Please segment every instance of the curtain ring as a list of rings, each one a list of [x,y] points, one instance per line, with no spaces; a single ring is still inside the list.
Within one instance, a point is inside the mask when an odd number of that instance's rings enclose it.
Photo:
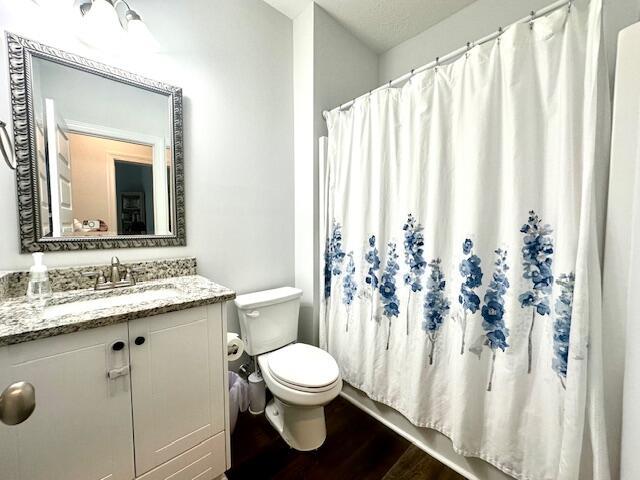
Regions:
[[[503,27],[499,27],[497,33],[498,31],[498,34],[496,40],[499,45],[501,41],[501,37],[504,32],[503,29]]]
[[[6,128],[6,123],[0,120],[0,129],[1,133],[0,138],[0,153],[4,159],[6,163],[11,170],[16,170],[16,161],[12,144],[10,137]],[[7,149],[5,149],[5,141],[7,146]]]
[[[465,57],[468,58],[469,58],[469,51],[471,50],[472,46],[472,42],[469,42],[469,40],[466,44],[466,50]]]
[[[530,31],[531,30],[533,30],[535,17],[536,13],[536,12],[532,10],[530,13],[531,18],[529,22]]]
[[[440,64],[439,63],[440,59],[439,55],[435,60],[435,64],[434,71],[437,72]]]
[[[568,5],[568,13],[570,14],[571,12],[573,1],[574,0],[569,0]]]

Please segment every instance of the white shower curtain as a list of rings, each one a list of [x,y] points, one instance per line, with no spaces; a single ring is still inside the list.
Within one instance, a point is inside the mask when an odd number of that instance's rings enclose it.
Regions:
[[[416,425],[433,428],[449,436],[459,454],[482,458],[518,479],[610,478],[602,420],[600,282],[598,214],[598,172],[606,171],[607,83],[601,52],[601,0],[576,0],[570,9],[565,7],[535,21],[534,25],[520,24],[508,28],[499,40],[475,48],[453,63],[415,76],[403,88],[383,90],[360,99],[347,111],[332,110],[327,119],[329,134],[323,209],[324,300],[321,310],[321,345],[336,358],[345,380],[373,398],[398,410]]]

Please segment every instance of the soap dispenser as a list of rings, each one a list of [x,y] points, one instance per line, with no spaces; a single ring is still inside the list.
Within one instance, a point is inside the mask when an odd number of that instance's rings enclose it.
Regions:
[[[32,253],[34,263],[30,269],[27,296],[31,301],[44,301],[51,293],[51,285],[49,279],[47,267],[43,263],[43,252]]]

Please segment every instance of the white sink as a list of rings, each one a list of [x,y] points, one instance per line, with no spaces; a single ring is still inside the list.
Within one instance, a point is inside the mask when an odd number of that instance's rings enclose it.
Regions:
[[[42,315],[42,319],[51,319],[67,315],[85,313],[98,310],[134,304],[137,305],[152,301],[158,301],[174,299],[182,295],[181,291],[175,288],[163,288],[143,291],[132,293],[108,296],[53,305],[45,306]]]

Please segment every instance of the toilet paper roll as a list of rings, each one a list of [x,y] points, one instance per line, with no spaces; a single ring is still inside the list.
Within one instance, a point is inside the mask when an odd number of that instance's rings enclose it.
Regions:
[[[227,351],[228,361],[234,361],[240,358],[244,351],[244,343],[239,337],[237,333],[227,333]]]

